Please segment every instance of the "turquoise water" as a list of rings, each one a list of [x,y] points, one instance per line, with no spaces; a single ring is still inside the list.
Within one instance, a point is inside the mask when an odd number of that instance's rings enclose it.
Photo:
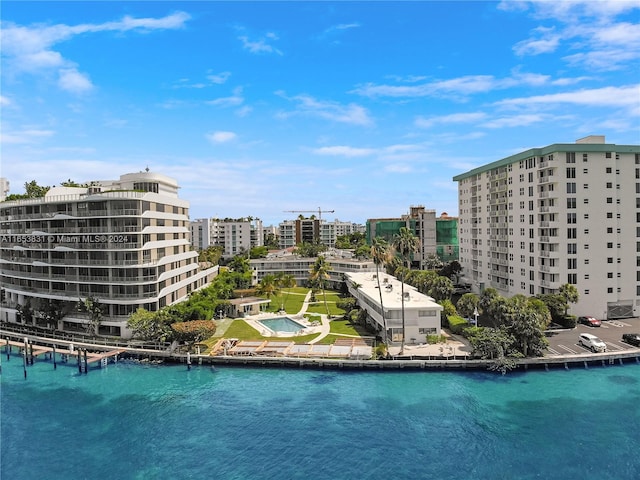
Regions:
[[[286,332],[296,332],[306,327],[301,324],[287,317],[279,317],[258,321],[263,325],[273,331]]]
[[[121,362],[80,375],[75,366],[36,362],[24,380],[21,358],[2,356],[0,478],[15,479],[281,479],[568,479],[587,478],[624,480],[640,478],[640,364],[498,375],[486,372],[359,372],[195,366],[148,366]]]

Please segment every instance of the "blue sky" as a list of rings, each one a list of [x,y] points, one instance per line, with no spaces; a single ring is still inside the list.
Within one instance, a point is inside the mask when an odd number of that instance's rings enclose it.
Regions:
[[[1,175],[11,181],[11,193],[23,193],[25,181],[54,186],[68,179],[80,182],[114,178],[147,168],[178,179],[181,197],[191,201],[191,218],[258,216],[268,225],[296,216],[287,210],[335,210],[322,218],[364,223],[367,218],[396,217],[408,212],[411,204],[457,215],[457,185],[451,177],[528,148],[573,141],[591,134],[606,135],[607,143],[640,144],[640,1],[548,2],[170,2],[56,2],[2,1]]]

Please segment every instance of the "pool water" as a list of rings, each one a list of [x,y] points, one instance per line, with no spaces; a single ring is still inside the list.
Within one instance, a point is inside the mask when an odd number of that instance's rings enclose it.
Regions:
[[[275,318],[269,319],[259,321],[262,325],[269,329],[273,331],[280,332],[297,332],[305,328],[305,326],[293,320],[288,317],[279,317]]]

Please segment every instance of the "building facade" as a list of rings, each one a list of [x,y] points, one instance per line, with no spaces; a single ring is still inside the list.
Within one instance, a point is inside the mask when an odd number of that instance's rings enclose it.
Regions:
[[[620,318],[640,315],[640,146],[606,144],[604,136],[589,136],[571,144],[557,144],[531,149],[477,168],[453,178],[458,182],[460,262],[467,280],[478,293],[490,286],[504,296],[555,293],[563,283],[575,285],[581,298],[571,309],[571,313],[606,318]]]
[[[403,337],[402,312],[404,308],[405,319],[404,324],[405,344],[417,344],[426,343],[428,335],[441,335],[441,313],[444,308],[431,298],[421,293],[415,288],[406,284],[402,285],[398,279],[385,273],[380,273],[380,288],[378,288],[378,279],[376,273],[360,273],[346,273],[350,294],[357,300],[360,307],[366,311],[369,322],[383,338],[387,338],[392,343],[401,342]],[[387,335],[383,334],[386,322]],[[401,293],[404,287],[404,303]],[[384,321],[382,316],[384,306]],[[382,294],[382,304],[380,298]]]
[[[249,218],[229,219],[205,218],[193,220],[190,225],[192,246],[197,250],[205,249],[211,246],[217,246],[223,249],[222,254],[223,258],[231,258],[239,254],[245,253],[249,252],[251,248],[264,245],[264,235],[262,223],[260,219]]]
[[[207,285],[217,275],[217,268],[201,269],[197,260],[198,254],[190,249],[188,202],[177,197],[178,185],[174,179],[148,171],[123,175],[117,181],[93,181],[90,187],[52,187],[44,197],[4,202],[0,203],[0,277],[4,300],[0,308],[0,319],[5,322],[27,323],[70,332],[87,330],[89,322],[86,314],[79,311],[78,304],[90,298],[101,306],[103,317],[96,334],[126,337],[131,336],[126,327],[128,316],[139,308],[153,311],[184,300],[190,293]],[[58,312],[55,316],[47,315],[54,309]]]
[[[266,258],[254,259],[250,260],[253,276],[252,282],[255,286],[267,275],[276,275],[280,273],[292,274],[299,286],[308,285],[311,268],[316,262],[316,257],[302,257],[284,250],[279,253],[270,255]],[[350,253],[337,250],[325,252],[324,256],[331,269],[328,281],[333,287],[337,287],[344,282],[344,274],[362,272],[375,272],[376,267],[372,260],[362,260],[353,259]]]
[[[337,219],[331,222],[316,218],[301,218],[294,220],[288,220],[279,224],[279,247],[282,249],[293,247],[302,242],[314,244],[318,243],[331,248],[335,247],[336,241],[338,237],[352,234],[357,232],[364,233],[365,226],[353,223],[341,221]]]
[[[389,218],[367,219],[366,234],[367,243],[371,244],[374,238],[379,237],[390,243],[394,242],[394,238],[399,232],[401,227],[405,227],[412,231],[419,239],[419,251],[413,256],[413,266],[420,269],[426,268],[428,257],[435,255],[443,262],[458,260],[457,217],[449,217],[445,212],[438,219],[434,210],[428,210],[423,206],[410,206],[410,214],[395,218]]]

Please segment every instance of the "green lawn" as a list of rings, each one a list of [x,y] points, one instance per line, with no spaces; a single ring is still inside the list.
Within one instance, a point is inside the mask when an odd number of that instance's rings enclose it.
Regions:
[[[334,334],[348,335],[359,336],[371,336],[373,333],[368,332],[361,326],[356,324],[352,324],[350,321],[342,319],[337,320],[332,320],[330,323],[330,332]]]
[[[321,292],[316,294],[316,302],[309,305],[307,312],[312,313],[327,314],[327,307],[328,307],[330,315],[335,316],[342,316],[346,312],[335,305],[340,299],[338,292],[326,291],[324,297]],[[326,295],[327,306],[325,307],[324,299]]]
[[[299,287],[294,287],[294,288],[282,290],[279,294],[271,297],[271,302],[267,308],[267,311],[274,312],[279,311],[284,303],[284,310],[289,314],[297,314],[302,307],[306,295],[309,291],[309,288]]]

